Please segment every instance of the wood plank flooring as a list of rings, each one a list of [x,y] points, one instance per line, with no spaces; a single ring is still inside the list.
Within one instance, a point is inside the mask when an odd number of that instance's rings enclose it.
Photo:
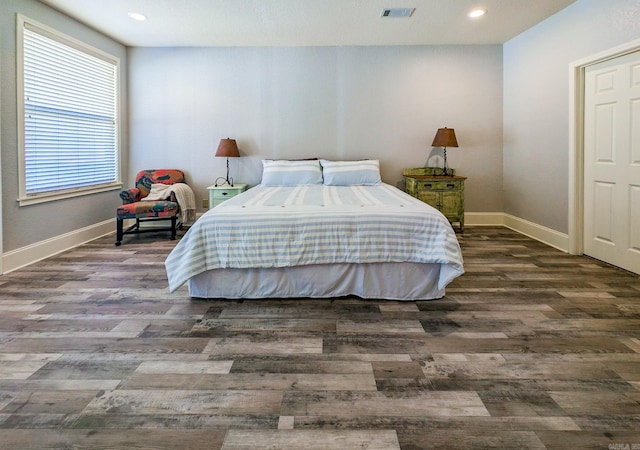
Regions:
[[[505,228],[467,227],[461,240],[467,273],[450,284],[444,299],[418,302],[373,301],[354,298],[226,301],[191,300],[185,287],[169,295],[163,263],[174,244],[163,233],[126,237],[121,247],[116,248],[110,236],[0,277],[0,449],[340,449],[640,449],[640,277],[591,259],[568,255]]]

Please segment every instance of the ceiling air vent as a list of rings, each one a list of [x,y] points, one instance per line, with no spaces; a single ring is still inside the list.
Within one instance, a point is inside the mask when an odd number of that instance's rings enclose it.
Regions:
[[[415,8],[384,8],[381,13],[381,17],[400,18],[407,18],[411,16],[415,10]]]

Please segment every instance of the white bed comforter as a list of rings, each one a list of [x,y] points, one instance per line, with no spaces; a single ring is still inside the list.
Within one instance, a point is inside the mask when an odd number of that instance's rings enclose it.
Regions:
[[[437,210],[390,185],[382,184],[375,186],[338,186],[310,185],[291,187],[269,187],[257,186],[211,209],[196,221],[166,259],[165,264],[171,293],[193,276],[211,269],[234,268],[262,268],[339,263],[407,262],[441,264],[438,286],[442,289],[451,281],[464,272],[461,251],[455,234],[447,219]]]

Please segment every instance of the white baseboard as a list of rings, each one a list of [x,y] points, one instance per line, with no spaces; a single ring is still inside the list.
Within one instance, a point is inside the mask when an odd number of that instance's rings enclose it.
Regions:
[[[465,218],[465,226],[504,226],[504,213],[500,212],[496,213],[497,212],[489,213],[465,212],[464,216]]]
[[[548,228],[508,214],[504,214],[504,226],[558,249],[565,252],[569,253],[569,241],[568,234],[558,232],[558,231]]]
[[[115,218],[105,221],[33,244],[14,250],[7,252],[2,255],[2,264],[3,272],[7,273],[21,268],[60,253],[111,233],[115,233]]]
[[[505,213],[465,213],[465,226],[504,226],[539,241],[565,252],[569,251],[569,240],[568,235],[557,231]]]

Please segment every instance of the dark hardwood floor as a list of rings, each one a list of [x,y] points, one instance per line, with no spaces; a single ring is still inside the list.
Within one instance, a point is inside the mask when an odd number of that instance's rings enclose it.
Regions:
[[[505,228],[468,227],[461,240],[467,273],[450,284],[445,298],[436,301],[408,302],[361,300],[357,298],[225,301],[191,300],[185,287],[169,295],[163,263],[174,244],[165,235],[126,236],[121,247],[115,247],[110,236],[0,277],[0,449],[258,449],[488,449],[640,449],[640,277],[585,257],[570,256]]]

